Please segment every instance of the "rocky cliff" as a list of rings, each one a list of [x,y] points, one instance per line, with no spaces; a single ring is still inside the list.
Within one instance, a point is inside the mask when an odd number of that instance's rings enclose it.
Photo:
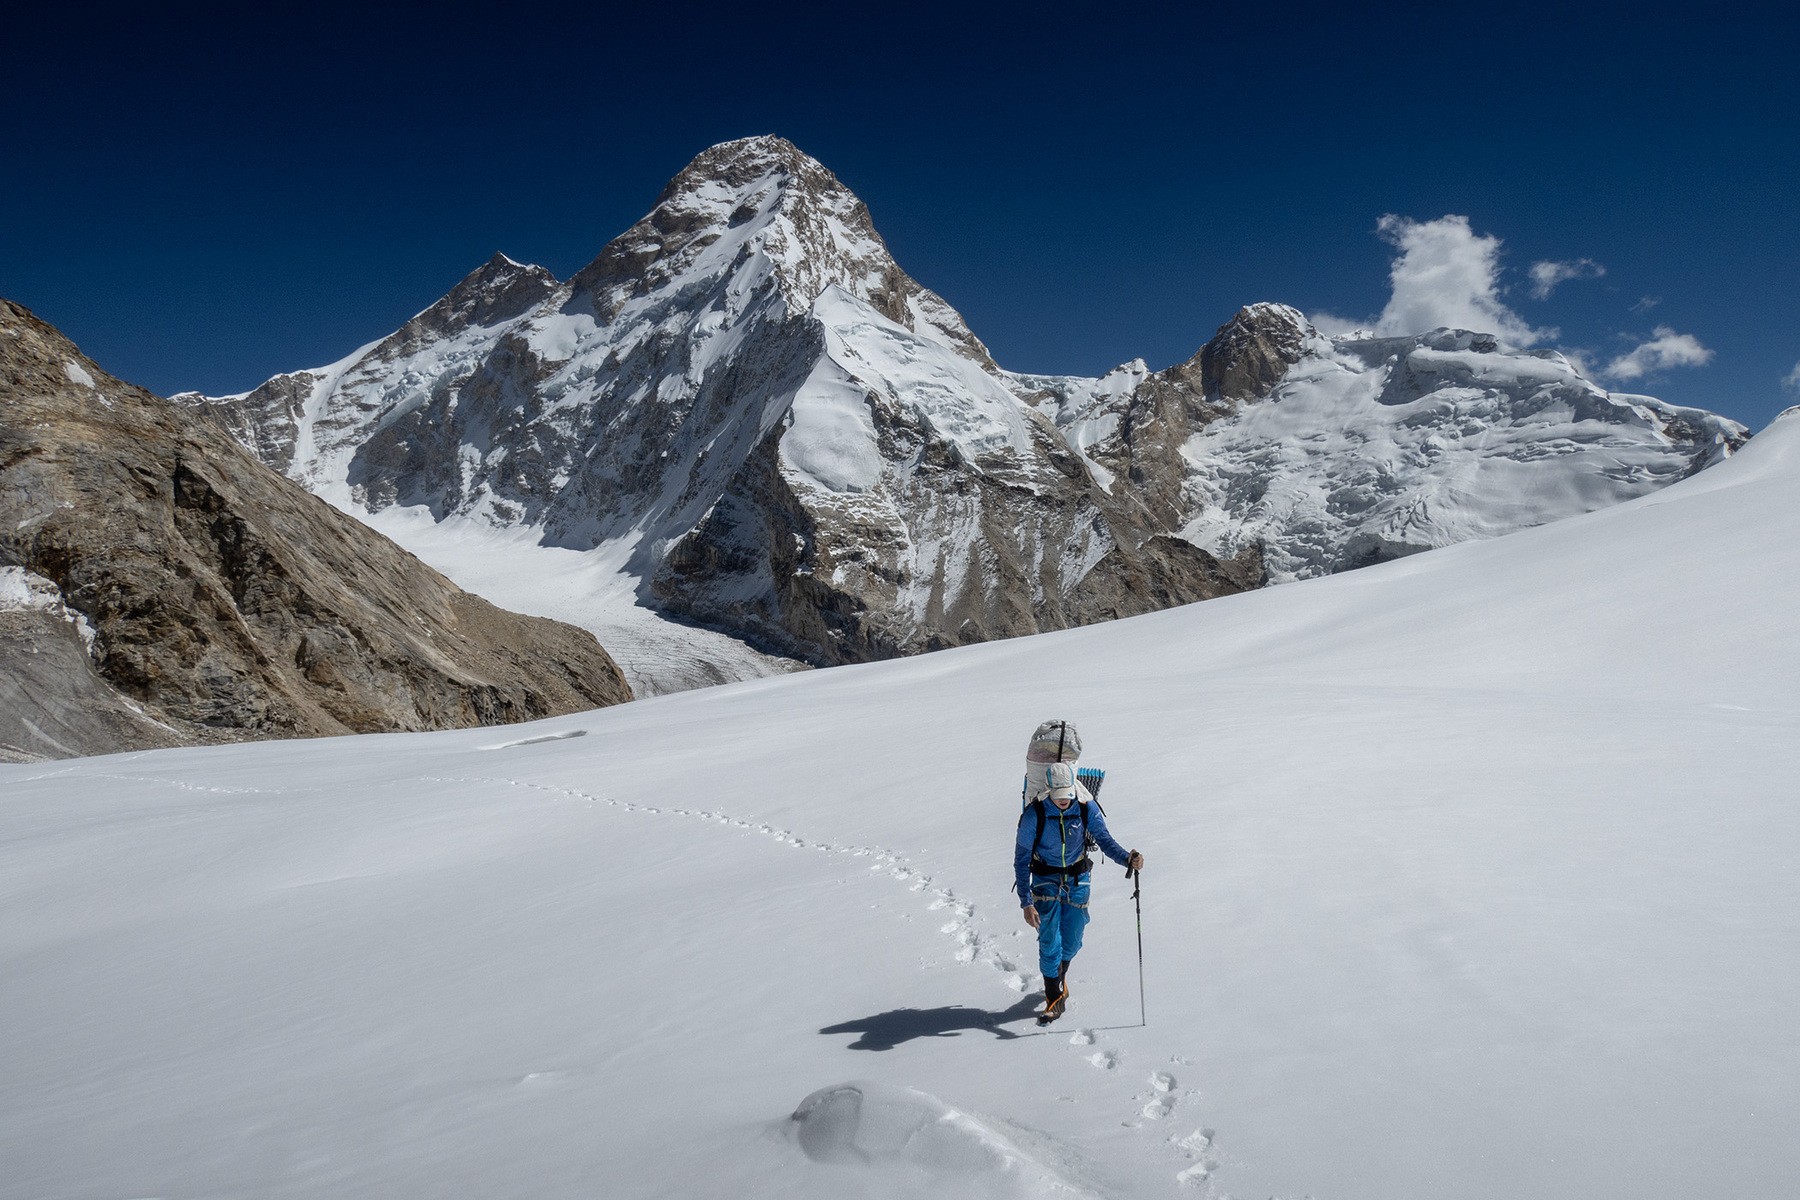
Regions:
[[[0,602],[0,648],[11,694],[1,740],[28,754],[58,754],[231,738],[447,728],[531,719],[631,698],[615,664],[587,631],[503,611],[460,589],[401,549],[274,472],[199,414],[111,377],[47,324],[17,305],[0,300],[0,564],[14,602]]]

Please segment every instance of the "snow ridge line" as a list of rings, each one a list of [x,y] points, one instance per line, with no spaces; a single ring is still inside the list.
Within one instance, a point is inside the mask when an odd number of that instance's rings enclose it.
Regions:
[[[814,840],[764,822],[752,822],[720,811],[658,806],[593,794],[578,789],[500,777],[420,777],[418,782],[502,785],[537,791],[594,804],[604,804],[625,812],[679,817],[716,824],[745,833],[758,834],[795,849],[808,849],[842,857],[874,859],[867,868],[906,885],[910,892],[932,891],[928,911],[950,910],[953,916],[938,931],[955,939],[954,960],[962,965],[982,961],[1004,975],[1007,987],[1021,994],[1027,989],[1026,979],[1011,960],[995,950],[996,938],[974,927],[975,905],[957,898],[952,888],[933,886],[933,879],[899,853],[877,847],[850,845]]]

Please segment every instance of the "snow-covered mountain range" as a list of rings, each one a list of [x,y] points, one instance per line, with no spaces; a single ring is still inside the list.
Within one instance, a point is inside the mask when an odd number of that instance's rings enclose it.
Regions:
[[[722,638],[655,624],[646,609],[698,621],[789,657],[822,664],[872,659],[1109,619],[1513,530],[1626,500],[1689,474],[1742,444],[1744,429],[1712,414],[1604,392],[1555,352],[1512,353],[1482,334],[1440,330],[1400,339],[1327,339],[1285,305],[1244,308],[1189,361],[1156,373],[1136,361],[1095,380],[1003,371],[953,308],[897,266],[857,197],[821,165],[782,139],[761,136],[709,148],[670,181],[652,211],[567,282],[498,254],[401,329],[328,367],[282,375],[236,397],[183,397],[212,413],[266,461],[498,603],[594,628],[642,692],[769,671],[772,662]],[[670,646],[690,659],[668,678]]]
[[[1508,350],[1493,336],[1443,328],[1410,337],[1323,336],[1291,306],[1263,303],[1245,307],[1190,361],[1154,375],[1136,361],[1097,381],[1046,381],[1043,403],[1105,481],[1124,476],[1178,535],[1222,557],[1261,547],[1272,582],[1333,573],[1453,543],[1491,537],[1619,503],[1686,477],[1736,450],[1749,436],[1745,427],[1709,412],[1669,405],[1650,396],[1607,393],[1554,350]]]

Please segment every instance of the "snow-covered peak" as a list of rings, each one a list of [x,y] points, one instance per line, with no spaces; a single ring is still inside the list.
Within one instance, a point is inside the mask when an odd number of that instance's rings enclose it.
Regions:
[[[724,143],[702,152],[668,183],[651,212],[608,245],[597,258],[571,280],[573,311],[589,310],[602,325],[657,318],[670,306],[712,308],[731,320],[753,308],[776,308],[776,317],[804,314],[827,287],[835,284],[910,330],[945,341],[967,356],[991,366],[987,352],[950,305],[911,279],[894,261],[862,201],[829,170],[783,138],[766,136]]]
[[[1194,388],[1208,398],[1239,401],[1265,395],[1303,355],[1323,350],[1323,341],[1302,313],[1284,303],[1259,302],[1242,307],[1189,361],[1160,373],[1165,380]]]
[[[717,181],[730,185],[739,186],[772,174],[791,176],[830,174],[826,168],[787,139],[772,133],[731,140],[716,144],[700,152],[666,185],[658,203],[694,185],[696,181]]]
[[[554,293],[560,284],[551,272],[540,266],[520,263],[497,251],[489,260],[461,280],[450,292],[414,317],[396,336],[443,335],[474,327],[492,327],[522,316]]]
[[[1310,321],[1300,310],[1284,303],[1264,301],[1248,304],[1240,309],[1219,333],[1234,329],[1243,329],[1262,332],[1269,336],[1308,337],[1316,333]]]

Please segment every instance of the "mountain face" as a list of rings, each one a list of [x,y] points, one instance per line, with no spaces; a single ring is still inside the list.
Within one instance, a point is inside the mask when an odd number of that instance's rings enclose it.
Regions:
[[[0,300],[0,678],[6,701],[0,740],[16,758],[234,739],[447,728],[529,719],[626,700],[631,696],[616,666],[587,631],[502,611],[461,590],[393,544],[273,472],[207,420],[106,374],[50,326],[19,306]]]
[[[1743,441],[1743,429],[1709,414],[1601,392],[1556,354],[1507,354],[1490,338],[1450,330],[1381,341],[1326,340],[1285,305],[1247,307],[1188,362],[1155,373],[1136,361],[1095,380],[1004,372],[958,314],[894,263],[861,202],[822,166],[777,137],[725,143],[704,152],[670,182],[651,211],[567,282],[498,255],[399,331],[330,367],[280,376],[238,397],[186,396],[272,465],[354,515],[422,511],[441,524],[597,555],[633,581],[637,601],[818,664],[866,660],[1124,616],[1531,525],[1626,499],[1689,473]]]
[[[1135,501],[1103,492],[1052,421],[1022,402],[956,311],[897,267],[858,199],[821,166],[779,138],[758,138],[712,148],[675,176],[651,212],[566,283],[498,255],[394,335],[329,368],[278,377],[242,397],[186,398],[212,412],[266,461],[353,513],[421,506],[438,519],[532,529],[546,546],[616,554],[649,605],[726,629],[815,664],[859,661],[1106,619],[1258,586],[1263,572],[1254,547],[1226,562],[1153,528]]]
[[[1103,474],[1127,483],[1177,536],[1223,557],[1259,546],[1273,582],[1331,573],[1462,541],[1491,537],[1630,500],[1696,472],[1745,444],[1747,429],[1707,411],[1672,406],[1650,397],[1606,393],[1556,351],[1507,351],[1491,336],[1444,329],[1405,338],[1324,337],[1288,305],[1256,304],[1239,311],[1190,361],[1151,375],[1136,363],[1113,374],[1128,387],[1076,381],[1042,391],[1038,399]]]

